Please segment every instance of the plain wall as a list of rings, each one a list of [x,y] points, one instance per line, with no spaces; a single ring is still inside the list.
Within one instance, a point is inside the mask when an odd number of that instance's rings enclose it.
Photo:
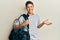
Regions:
[[[39,36],[40,40],[60,40],[59,36],[60,38],[60,17],[59,19],[60,15],[60,0],[31,0],[34,2],[35,8],[35,12],[38,13],[39,17],[40,15],[41,23],[43,20],[50,19],[48,20],[52,21],[53,24],[49,26],[44,25],[43,27],[39,29]],[[8,40],[8,37],[10,32],[12,28],[12,26],[14,19],[21,15],[21,14],[26,13],[25,10],[25,5],[24,5],[27,0],[0,0],[0,40]]]

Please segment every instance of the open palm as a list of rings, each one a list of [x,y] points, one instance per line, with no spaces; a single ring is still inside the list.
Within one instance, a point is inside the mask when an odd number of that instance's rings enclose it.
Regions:
[[[44,24],[49,25],[53,24],[47,20],[49,19],[45,20],[44,21],[43,20]]]

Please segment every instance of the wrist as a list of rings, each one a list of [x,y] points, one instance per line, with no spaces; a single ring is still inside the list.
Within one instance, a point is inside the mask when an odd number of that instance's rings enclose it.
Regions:
[[[42,24],[45,24],[43,21]]]

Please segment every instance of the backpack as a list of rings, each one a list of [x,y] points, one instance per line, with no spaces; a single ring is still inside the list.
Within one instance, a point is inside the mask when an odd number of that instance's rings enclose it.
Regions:
[[[9,38],[9,40],[30,40],[29,28],[29,24],[25,27],[21,27],[23,28],[17,29],[15,29],[13,25],[13,28],[10,33]],[[28,14],[26,15],[27,14],[23,14],[18,18],[14,20],[17,21],[15,20],[19,21],[19,19],[22,15],[26,21],[28,18]],[[26,28],[27,31],[24,30],[24,28]],[[19,24],[20,24],[20,23],[19,22]]]

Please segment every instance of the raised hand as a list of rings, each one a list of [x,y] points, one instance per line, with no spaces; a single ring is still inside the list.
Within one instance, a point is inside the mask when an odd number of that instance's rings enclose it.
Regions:
[[[43,23],[47,25],[51,25],[53,23],[48,21],[48,20],[49,19],[43,21]]]

